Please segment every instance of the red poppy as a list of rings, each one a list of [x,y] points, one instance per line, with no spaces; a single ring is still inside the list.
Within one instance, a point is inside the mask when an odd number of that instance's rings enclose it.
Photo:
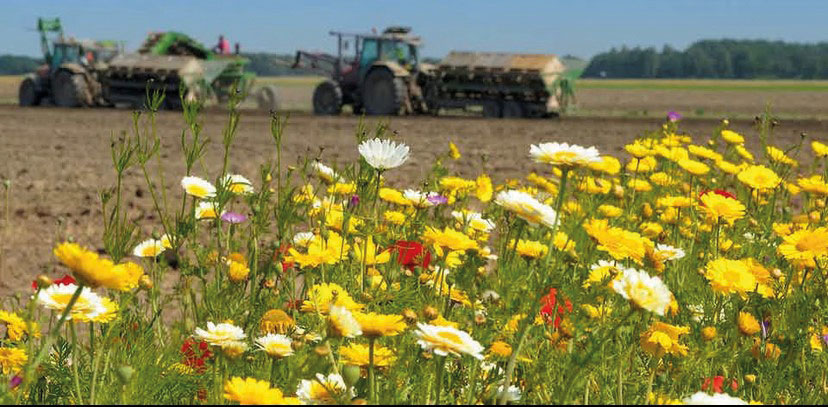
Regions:
[[[714,392],[719,393],[723,393],[723,387],[725,379],[724,377],[719,375],[712,378],[705,378],[702,387],[701,386],[702,391],[707,391],[710,386],[712,381],[712,388]],[[733,391],[737,391],[739,386],[737,381],[734,379],[732,379],[731,384],[731,388]]]
[[[397,241],[394,246],[398,253],[397,258],[397,262],[404,267],[412,271],[418,266],[424,269],[428,268],[431,258],[430,251],[426,250],[424,246],[420,243],[412,241]]]
[[[203,373],[206,369],[205,364],[205,360],[211,358],[213,355],[209,349],[209,345],[203,341],[197,342],[192,339],[186,339],[182,345],[181,352],[183,354],[184,358],[183,364],[193,369],[199,373]],[[197,349],[200,352],[196,352],[196,347]]]
[[[76,280],[70,275],[65,275],[64,277],[53,281],[53,284],[60,285],[62,285],[77,284]],[[35,281],[32,281],[32,289],[36,291],[38,287],[37,280],[33,280]]]
[[[541,307],[540,312],[547,324],[553,324],[556,329],[559,328],[562,316],[567,312],[571,313],[573,308],[571,303],[568,299],[563,298],[563,305],[557,305],[557,288],[550,288],[549,293],[541,298],[542,307]]]

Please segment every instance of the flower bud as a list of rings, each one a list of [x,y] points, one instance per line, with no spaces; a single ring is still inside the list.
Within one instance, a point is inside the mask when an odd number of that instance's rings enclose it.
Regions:
[[[116,375],[123,385],[125,385],[129,383],[131,379],[135,372],[135,370],[129,366],[125,365],[117,368],[116,371]]]
[[[751,383],[755,383],[757,376],[752,374],[748,374],[744,376],[745,381]]]
[[[702,329],[701,332],[703,339],[707,341],[713,340],[716,336],[717,335],[717,331],[715,327],[711,326],[707,326]]]
[[[404,311],[403,309],[402,315],[406,321],[406,322],[410,323],[414,323],[418,320],[417,315],[413,310],[409,309],[405,309]]]
[[[154,284],[151,279],[148,275],[144,274],[139,280],[139,286],[143,289],[147,290],[147,291],[151,290],[154,286]]]
[[[314,352],[319,356],[323,357],[328,355],[329,353],[330,355],[331,350],[329,346],[325,344],[326,345],[320,345],[314,348]]]
[[[37,277],[37,284],[40,289],[44,289],[47,288],[53,284],[52,280],[47,276],[43,274],[42,274]]]
[[[342,370],[342,376],[347,386],[352,387],[357,383],[361,376],[360,367],[355,365],[346,365]]]
[[[436,319],[439,315],[439,311],[435,308],[431,306],[427,306],[423,311],[423,313],[426,318],[426,319],[431,320]]]

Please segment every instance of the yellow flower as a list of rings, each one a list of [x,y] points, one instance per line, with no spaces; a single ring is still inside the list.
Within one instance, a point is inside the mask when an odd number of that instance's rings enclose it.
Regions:
[[[687,354],[688,347],[679,343],[679,336],[690,332],[690,328],[682,326],[675,326],[660,322],[655,322],[650,326],[648,330],[641,334],[640,339],[640,344],[644,350],[657,358],[661,358],[666,353],[683,356]]]
[[[716,160],[716,166],[724,172],[731,175],[737,175],[741,171],[741,167],[725,160]]]
[[[330,306],[335,305],[340,306],[352,311],[356,311],[362,309],[364,305],[356,303],[344,288],[334,283],[315,284],[308,292],[308,300],[304,301],[300,311],[307,312],[318,311],[324,314],[328,313]]]
[[[330,186],[329,185],[327,192],[333,195],[343,195],[354,194],[356,191],[356,185],[353,183],[336,183]]]
[[[653,146],[652,140],[636,140],[631,144],[627,144],[624,148],[629,154],[636,158],[642,158],[655,155],[656,151],[652,148]]]
[[[607,194],[611,191],[612,187],[612,183],[610,181],[598,178],[588,176],[583,178],[582,182],[578,183],[578,191],[585,191],[591,194]],[[557,187],[555,187],[555,191],[552,193],[557,194]]]
[[[509,249],[515,250],[518,254],[522,256],[536,259],[545,256],[548,251],[548,247],[541,242],[521,239],[517,242],[517,246],[515,246],[515,240],[511,239],[508,245]]]
[[[262,316],[260,323],[260,328],[261,332],[267,334],[269,333],[286,334],[293,330],[295,326],[295,321],[285,312],[279,309],[271,309]]]
[[[737,322],[739,330],[745,335],[750,336],[754,335],[759,332],[761,328],[759,323],[754,316],[749,313],[743,312],[739,312],[738,320]]]
[[[389,250],[384,250],[378,253],[377,254],[377,249],[372,236],[368,236],[366,243],[363,246],[362,242],[354,242],[354,250],[355,260],[360,264],[364,263],[367,265],[374,265],[387,263],[391,259],[391,254]]]
[[[449,155],[452,159],[457,160],[461,158],[461,155],[458,148],[457,147],[454,143],[450,141],[449,144]]]
[[[228,276],[231,281],[235,283],[239,283],[245,281],[248,277],[250,270],[247,265],[241,262],[230,260],[228,270]]]
[[[740,145],[735,145],[735,149],[740,156],[745,160],[749,162],[753,162],[754,158],[753,154],[748,151],[744,146]]]
[[[439,182],[440,189],[443,191],[447,191],[453,193],[465,194],[468,191],[475,189],[477,185],[475,181],[468,180],[458,177],[450,176],[446,176],[441,178]]]
[[[138,281],[143,274],[143,268],[133,263],[127,262],[116,266],[111,260],[100,258],[97,254],[74,243],[60,243],[53,251],[55,255],[63,264],[71,269],[76,278],[85,284],[93,288],[101,286],[112,289],[124,291],[137,287]]]
[[[704,340],[709,341],[714,339],[717,335],[717,329],[713,326],[707,326],[703,328],[702,327],[701,333]]]
[[[823,142],[816,141],[811,142],[811,146],[813,150],[816,157],[820,158],[828,156],[828,145],[821,143]]]
[[[505,342],[501,341],[496,341],[491,344],[489,351],[489,354],[498,357],[505,358],[509,357],[512,353],[512,349],[511,345]]]
[[[790,261],[803,261],[811,267],[814,267],[814,261],[828,255],[828,228],[823,227],[812,230],[799,230],[787,236],[783,236],[783,243],[777,248],[780,254]]]
[[[3,374],[7,375],[13,373],[17,373],[28,360],[28,357],[25,350],[20,348],[0,347],[0,367],[2,367]]]
[[[807,178],[802,178],[798,179],[798,183],[801,189],[809,193],[820,195],[828,195],[828,186],[821,175],[814,175]]]
[[[391,314],[387,315],[383,314],[369,313],[357,313],[353,314],[361,327],[363,336],[370,338],[389,336],[395,336],[404,331],[407,327],[401,315]]]
[[[556,184],[555,184],[545,177],[541,176],[534,172],[532,172],[525,178],[530,182],[538,187],[543,189],[547,192],[551,194],[557,194],[558,188]]]
[[[711,169],[705,164],[701,162],[687,158],[680,160],[677,162],[679,166],[689,173],[693,175],[699,176],[707,174]]]
[[[364,344],[351,343],[338,349],[342,358],[342,363],[349,365],[363,367],[368,367],[370,363],[369,347]],[[374,344],[374,367],[388,367],[394,364],[396,357],[391,349],[382,346],[378,344]]]
[[[758,337],[754,339],[754,344],[751,349],[751,352],[754,357],[758,359],[762,358],[767,359],[777,359],[781,355],[781,351],[779,347],[773,343],[761,341]],[[761,351],[764,346],[764,352]]]
[[[327,240],[318,235],[313,238],[308,246],[307,253],[302,253],[292,247],[289,251],[289,259],[298,263],[301,268],[314,268],[324,264],[332,265],[347,258],[350,245],[344,242],[341,236],[333,231],[329,231]]]
[[[644,222],[640,224],[639,229],[645,237],[653,239],[660,235],[663,231],[663,227],[659,224],[654,222]]]
[[[335,337],[353,338],[362,334],[360,325],[350,311],[344,307],[333,305],[329,308],[327,320],[328,326],[328,334]]]
[[[722,138],[729,144],[742,144],[745,140],[743,136],[733,131],[729,130],[722,130],[721,133]]]
[[[403,225],[406,220],[406,216],[402,212],[394,211],[387,211],[383,213],[384,220],[395,225]]]
[[[690,145],[688,148],[689,153],[695,156],[703,158],[709,159],[715,162],[723,159],[722,155],[712,150],[702,146]]]
[[[641,179],[630,179],[627,184],[628,187],[633,189],[639,192],[646,192],[652,190],[652,186],[645,180]]]
[[[598,211],[604,216],[610,218],[614,218],[619,216],[623,214],[623,210],[621,208],[611,205],[606,204],[598,206]]]
[[[684,208],[692,206],[693,202],[691,198],[680,196],[665,196],[667,197],[662,197],[657,200],[656,205],[660,207],[680,208]]]
[[[493,194],[493,188],[491,180],[486,174],[481,174],[476,180],[476,188],[475,195],[480,201],[485,203],[491,201]]]
[[[601,161],[595,162],[589,164],[589,168],[595,171],[602,172],[609,175],[616,175],[620,172],[621,164],[619,160],[612,156],[606,155],[600,157]]]
[[[25,335],[30,333],[28,327],[27,322],[15,313],[0,310],[0,324],[5,325],[7,337],[10,341],[19,341],[23,339]],[[34,322],[32,322],[32,332],[35,337],[40,337],[40,331],[38,325]]]
[[[641,173],[645,173],[653,171],[657,165],[657,160],[651,156],[645,157],[640,159],[636,158],[630,161],[626,166],[626,170],[630,172]]]
[[[748,167],[739,173],[737,177],[741,182],[753,189],[760,190],[772,189],[779,185],[781,180],[773,170],[761,165],[754,165]]]
[[[655,172],[650,177],[650,181],[657,185],[662,186],[669,186],[674,184],[675,182],[672,177],[670,177],[667,173],[663,172]]]
[[[713,193],[705,193],[701,198],[703,205],[699,208],[712,217],[718,219],[722,219],[732,225],[734,221],[742,218],[745,213],[745,206],[741,204],[738,200]]]
[[[616,260],[623,260],[627,258],[631,258],[635,261],[640,264],[646,253],[646,246],[653,246],[652,242],[637,233],[632,232],[616,227],[609,227],[605,220],[599,220],[593,219],[587,223],[584,227],[588,235],[597,240],[598,244],[598,249],[607,252]]]
[[[412,205],[411,201],[405,198],[402,192],[392,188],[380,188],[379,194],[379,198],[385,201],[399,205],[406,206],[410,206]]]
[[[710,281],[712,289],[716,292],[724,294],[731,294],[736,293],[742,295],[755,289],[757,285],[757,280],[754,274],[750,270],[748,265],[745,261],[721,258],[710,261],[706,266],[705,271],[705,277]]]
[[[277,388],[271,388],[269,381],[259,380],[252,378],[233,377],[225,382],[223,395],[226,400],[235,401],[242,405],[291,405],[300,404],[299,399],[290,397],[284,397],[282,391]]]
[[[421,238],[427,243],[433,245],[447,248],[453,251],[464,251],[468,249],[475,249],[478,247],[477,242],[466,235],[447,226],[441,231],[438,229],[428,226]]]
[[[783,150],[770,145],[766,147],[766,151],[771,160],[777,162],[787,165],[795,167],[799,164],[797,162],[786,155]]]

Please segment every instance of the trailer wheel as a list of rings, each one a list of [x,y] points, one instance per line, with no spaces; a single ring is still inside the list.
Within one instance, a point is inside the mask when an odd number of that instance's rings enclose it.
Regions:
[[[514,101],[506,101],[503,105],[502,118],[516,118],[525,117],[526,113],[524,107],[520,102]]]
[[[256,92],[256,96],[257,106],[260,110],[271,111],[277,111],[280,107],[279,101],[276,88],[273,86],[268,85],[262,87]]]
[[[88,98],[88,87],[85,78],[80,74],[74,74],[68,71],[59,71],[53,82],[52,88],[54,97],[55,104],[60,107],[69,107],[90,106],[91,102]]]
[[[40,104],[41,95],[38,94],[35,81],[32,78],[28,77],[21,82],[19,89],[19,106],[35,106]]]
[[[407,89],[402,79],[395,77],[391,71],[385,68],[380,68],[370,71],[365,80],[362,92],[362,100],[364,104],[365,111],[367,115],[395,115],[399,113],[408,97]]]
[[[315,115],[338,115],[341,113],[343,102],[343,95],[340,86],[335,82],[331,80],[326,80],[318,85],[315,89],[313,95],[313,107]]]
[[[499,103],[495,101],[491,101],[493,102],[486,103],[482,106],[483,108],[483,117],[490,118],[501,118],[501,108]]]

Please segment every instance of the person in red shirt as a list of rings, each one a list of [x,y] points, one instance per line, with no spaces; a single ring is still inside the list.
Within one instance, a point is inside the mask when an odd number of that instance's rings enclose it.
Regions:
[[[217,53],[225,55],[229,55],[230,53],[230,44],[228,40],[222,35],[219,36],[218,44],[212,49]]]

